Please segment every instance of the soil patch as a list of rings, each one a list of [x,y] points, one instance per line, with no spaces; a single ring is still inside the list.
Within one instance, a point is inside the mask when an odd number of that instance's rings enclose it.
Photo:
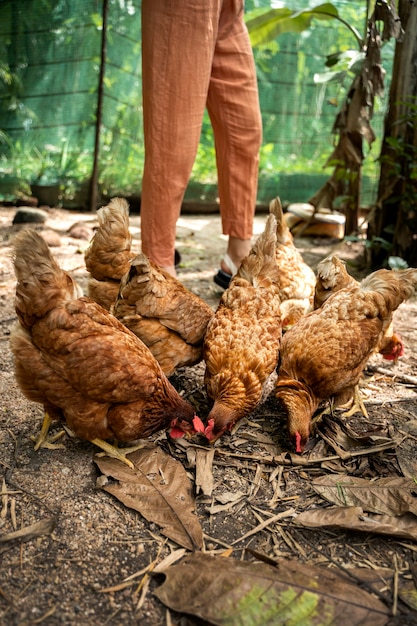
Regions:
[[[0,509],[0,536],[43,521],[47,530],[26,541],[0,543],[0,623],[9,625],[44,624],[123,625],[202,624],[197,619],[169,611],[152,593],[159,583],[152,579],[144,597],[139,586],[142,576],[133,579],[135,584],[123,584],[131,577],[179,547],[161,535],[160,529],[101,489],[97,483],[100,473],[92,458],[97,451],[92,445],[67,434],[62,440],[64,449],[34,451],[30,436],[38,432],[44,414],[41,407],[27,401],[16,386],[8,340],[15,319],[14,300],[15,281],[10,254],[12,237],[23,225],[12,225],[16,208],[0,208],[0,392],[1,396],[0,427],[2,499]],[[325,528],[307,529],[295,524],[291,517],[265,527],[240,543],[239,539],[276,513],[293,507],[295,514],[327,505],[311,486],[315,478],[334,472],[361,478],[400,477],[415,470],[417,431],[417,387],[411,382],[417,373],[417,300],[403,304],[394,316],[395,328],[405,342],[405,356],[396,364],[384,362],[378,355],[373,358],[363,384],[370,421],[355,414],[348,423],[355,432],[374,430],[380,437],[399,437],[399,446],[342,460],[320,435],[311,441],[304,466],[292,463],[283,415],[271,392],[249,419],[239,423],[234,432],[217,441],[213,463],[214,486],[211,495],[196,494],[196,510],[205,535],[205,550],[218,554],[233,545],[232,557],[253,560],[250,549],[276,560],[288,558],[345,571],[360,568],[370,570],[385,568],[388,572],[383,593],[388,604],[397,606],[397,616],[391,623],[416,623],[414,614],[398,598],[398,590],[416,576],[417,543],[372,534]],[[225,247],[218,215],[190,215],[179,218],[177,247],[181,254],[180,281],[216,308],[221,292],[212,281]],[[47,208],[47,224],[34,226],[47,237],[58,262],[86,288],[86,274],[83,253],[97,223],[94,215]],[[321,238],[304,238],[296,241],[306,261],[315,269],[320,260],[335,250],[352,265],[348,268],[359,278],[363,245]],[[197,406],[202,418],[208,411],[203,382],[204,368],[201,364],[180,370],[171,378],[174,385]],[[152,440],[184,465],[191,480],[195,480],[195,449],[181,441],[173,445],[162,432]],[[139,251],[140,217],[132,215],[133,248]],[[263,230],[265,215],[256,215],[255,235]],[[240,499],[227,499],[227,494],[242,494]],[[281,465],[273,461],[280,455]]]

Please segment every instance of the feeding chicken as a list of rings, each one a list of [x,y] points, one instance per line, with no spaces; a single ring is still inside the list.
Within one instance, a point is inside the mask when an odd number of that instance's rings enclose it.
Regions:
[[[195,294],[191,292],[178,280],[153,263],[143,254],[139,254],[131,261],[130,269],[121,281],[119,293],[113,308],[114,315],[131,330],[147,345],[167,376],[172,375],[177,367],[194,364],[202,360],[203,340],[207,325],[214,313],[210,306]]]
[[[380,349],[392,320],[393,313],[401,303],[411,297],[417,288],[417,269],[391,270],[382,269],[371,274],[362,281],[345,288],[331,295],[320,308],[311,312],[297,322],[283,337],[280,354],[281,359],[276,386],[276,396],[287,411],[289,433],[295,444],[296,452],[302,452],[309,436],[312,417],[322,400],[332,399],[336,406],[346,403],[353,395],[364,368],[371,355]]]
[[[269,211],[275,216],[277,223],[276,261],[279,269],[280,283],[281,313],[282,325],[284,330],[290,327],[301,317],[312,309],[316,278],[314,272],[304,261],[301,254],[294,244],[293,237],[285,221],[280,200],[278,197],[270,202]]]
[[[129,230],[129,207],[127,201],[121,198],[113,198],[107,206],[100,208],[97,212],[99,225],[84,255],[86,267],[90,275],[88,282],[88,296],[109,311],[114,303],[118,294],[121,278],[129,271],[130,263],[135,254],[131,249],[132,236]]]
[[[110,444],[106,440],[127,442],[146,437],[164,428],[171,427],[174,436],[204,429],[191,404],[181,397],[165,376],[160,366],[147,347],[116,318],[96,303],[82,296],[81,289],[68,273],[61,269],[51,254],[46,243],[36,231],[24,230],[17,235],[14,244],[14,264],[17,280],[15,305],[19,322],[12,334],[10,342],[14,357],[16,379],[21,389],[28,399],[43,404],[45,411],[45,420],[35,448],[40,447],[46,439],[51,420],[64,420],[76,435],[91,442],[131,466],[123,451]]]
[[[261,400],[264,386],[269,376],[275,369],[277,364],[281,334],[279,285],[279,270],[275,260],[276,222],[274,215],[268,215],[264,232],[259,236],[250,253],[242,262],[238,271],[223,294],[215,314],[208,325],[204,341],[203,353],[206,366],[204,382],[208,397],[214,402],[209,414],[205,434],[209,441],[213,442],[238,421],[252,412]]]
[[[149,261],[144,254],[135,255],[131,248],[131,235],[129,229],[129,211],[128,204],[124,199],[114,198],[109,205],[98,210],[99,226],[85,254],[86,265],[91,275],[88,285],[88,293],[91,298],[109,310],[147,345],[167,376],[171,376],[177,367],[194,364],[202,360],[202,346],[204,333],[208,322],[214,313],[210,306],[195,294],[189,291],[180,281]]]
[[[314,299],[314,309],[318,308],[334,293],[344,288],[359,285],[359,282],[347,272],[346,263],[335,255],[330,255],[318,263]],[[384,359],[395,361],[404,354],[404,346],[400,336],[393,329],[393,323],[391,322],[387,329],[381,342],[378,352],[382,355]]]

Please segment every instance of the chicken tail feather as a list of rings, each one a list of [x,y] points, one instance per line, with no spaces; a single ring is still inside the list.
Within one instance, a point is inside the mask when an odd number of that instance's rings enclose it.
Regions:
[[[275,257],[276,239],[276,218],[270,213],[267,218],[263,233],[259,236],[252,248],[248,256],[244,258],[238,271],[237,276],[245,279],[253,285],[264,274],[269,275],[278,273],[278,269],[276,265]]]
[[[45,240],[34,229],[24,229],[15,237],[13,257],[14,267],[17,280],[15,306],[20,321],[26,328],[30,328],[37,319],[41,318],[63,301],[79,298],[83,295],[81,288],[67,272],[61,269],[51,253]]]
[[[111,200],[108,205],[100,208],[97,212],[99,226],[85,253],[86,268],[96,280],[104,280],[108,279],[119,280],[129,269],[132,256],[131,249],[131,242],[132,238],[129,229],[129,205],[125,199],[116,197]]]
[[[277,243],[286,245],[293,242],[293,238],[291,233],[285,220],[281,201],[279,197],[276,197],[270,202],[269,207],[269,213],[273,215],[276,219],[276,231]]]
[[[417,292],[417,269],[413,268],[398,270],[390,270],[382,269],[372,273],[361,282],[360,287],[362,291],[369,292],[376,292],[381,295],[388,310],[392,312],[396,310],[401,303],[409,299],[413,294]]]

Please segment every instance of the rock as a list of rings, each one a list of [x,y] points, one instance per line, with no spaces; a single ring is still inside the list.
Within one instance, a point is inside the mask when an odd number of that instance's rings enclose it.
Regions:
[[[76,222],[70,227],[68,231],[68,235],[76,239],[86,240],[89,241],[92,239],[94,232],[92,228],[82,222]]]
[[[42,230],[40,234],[44,239],[50,248],[51,247],[59,247],[63,244],[61,238],[57,232],[53,230]]]
[[[41,209],[28,207],[25,206],[18,209],[15,214],[13,221],[13,224],[36,223],[40,224],[45,223],[48,217],[47,213]]]

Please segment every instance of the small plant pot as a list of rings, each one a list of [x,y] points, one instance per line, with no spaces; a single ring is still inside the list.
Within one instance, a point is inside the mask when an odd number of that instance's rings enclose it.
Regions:
[[[56,206],[58,204],[60,197],[60,184],[41,185],[33,184],[31,186],[31,192],[34,197],[37,198],[39,205],[44,205],[52,207]]]

